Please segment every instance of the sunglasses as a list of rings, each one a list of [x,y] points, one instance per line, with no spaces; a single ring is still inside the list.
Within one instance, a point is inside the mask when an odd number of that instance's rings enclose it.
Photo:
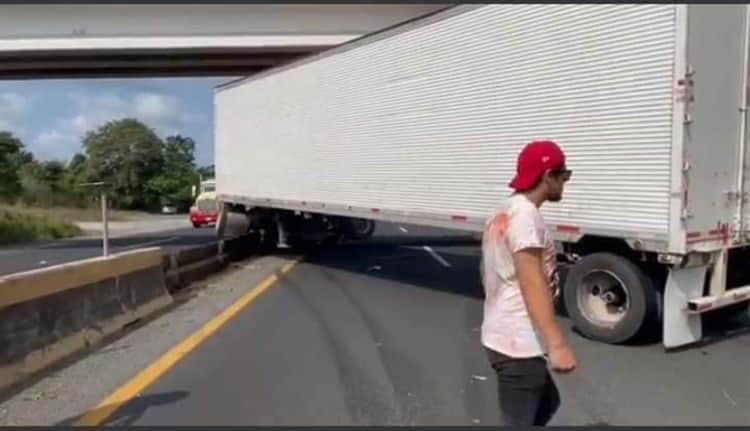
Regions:
[[[572,170],[571,170],[564,168],[559,168],[552,171],[551,174],[556,177],[562,179],[563,181],[567,181],[571,178],[572,174]]]

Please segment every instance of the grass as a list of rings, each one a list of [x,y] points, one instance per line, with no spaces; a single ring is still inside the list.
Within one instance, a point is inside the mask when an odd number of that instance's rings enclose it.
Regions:
[[[14,209],[0,208],[0,244],[4,245],[28,242],[39,240],[47,240],[67,238],[82,234],[81,229],[73,223],[63,219],[48,215],[41,215]]]
[[[97,207],[87,208],[59,207],[35,207],[0,205],[0,211],[4,210],[6,211],[23,213],[38,217],[59,219],[70,222],[92,222],[101,220],[101,209]],[[128,221],[143,218],[146,213],[142,213],[134,211],[109,210],[109,221]]]
[[[75,222],[92,222],[101,220],[101,210],[97,208],[86,208],[88,209],[59,207],[44,208],[38,207],[27,207],[19,205],[6,205],[0,204],[0,245],[18,244],[41,240],[51,240],[68,238],[80,235],[84,232],[77,226]],[[146,214],[133,211],[127,211],[109,210],[109,221],[126,221],[142,218]]]

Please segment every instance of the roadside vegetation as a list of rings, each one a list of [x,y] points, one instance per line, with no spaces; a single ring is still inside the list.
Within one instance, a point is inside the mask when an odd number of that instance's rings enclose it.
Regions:
[[[36,240],[46,240],[66,238],[81,234],[81,229],[73,223],[67,220],[47,215],[42,215],[26,211],[14,209],[0,208],[0,245],[6,245],[18,243],[28,242]]]
[[[174,135],[161,139],[154,130],[136,119],[126,118],[108,122],[86,133],[82,140],[82,152],[74,155],[69,161],[49,160],[37,160],[20,139],[9,131],[0,131],[0,245],[70,237],[82,234],[75,222],[100,221],[99,195],[81,184],[93,182],[109,183],[110,221],[125,221],[141,218],[147,213],[159,212],[162,207],[167,205],[175,207],[181,212],[187,211],[192,201],[192,186],[198,184],[199,178],[213,177],[213,167],[198,168],[194,161],[195,142],[189,137]]]

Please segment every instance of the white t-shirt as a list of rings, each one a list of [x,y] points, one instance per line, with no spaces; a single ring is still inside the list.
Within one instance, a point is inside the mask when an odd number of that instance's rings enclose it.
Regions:
[[[537,334],[527,311],[515,270],[512,254],[525,248],[543,248],[543,269],[553,293],[557,292],[558,278],[554,241],[538,208],[524,195],[516,194],[509,199],[505,208],[495,213],[486,223],[482,244],[482,275],[485,292],[484,317],[481,332],[482,343],[486,347],[511,357],[522,358],[541,356],[545,350],[542,346],[541,337]]]

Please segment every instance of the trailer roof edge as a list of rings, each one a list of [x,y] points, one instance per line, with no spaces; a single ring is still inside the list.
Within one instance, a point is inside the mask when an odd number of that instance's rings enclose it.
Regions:
[[[234,79],[215,86],[214,93],[235,87],[244,83],[256,80],[307,64],[333,55],[348,51],[369,43],[393,37],[411,30],[437,22],[477,9],[486,5],[451,4],[450,6],[412,18],[364,35],[342,44],[325,50],[319,53],[310,55],[266,70],[252,75]]]

